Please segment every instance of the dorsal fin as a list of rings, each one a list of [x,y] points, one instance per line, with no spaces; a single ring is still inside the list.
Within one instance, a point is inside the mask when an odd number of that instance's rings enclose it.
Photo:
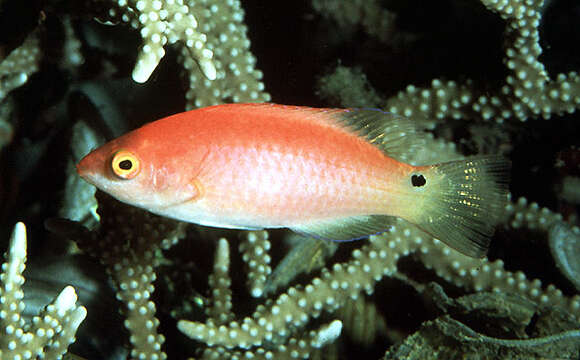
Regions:
[[[411,120],[402,116],[377,109],[350,109],[336,114],[339,120],[347,127],[366,139],[369,142],[386,153],[388,155],[400,161],[409,162],[412,155],[416,153],[417,149],[424,144],[424,137],[422,133],[417,131],[416,127]]]
[[[419,131],[411,120],[402,116],[377,109],[357,108],[344,109],[334,108],[314,108],[301,106],[281,105],[266,103],[246,104],[248,110],[254,111],[256,110],[275,113],[279,116],[298,115],[303,120],[312,121],[326,126],[342,128],[361,137],[381,150],[391,157],[404,162],[409,162],[420,146],[424,145],[425,141],[424,135]]]

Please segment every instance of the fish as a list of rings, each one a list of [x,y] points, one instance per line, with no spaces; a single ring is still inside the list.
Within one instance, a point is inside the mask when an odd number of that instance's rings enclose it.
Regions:
[[[87,181],[120,201],[166,217],[206,226],[248,230],[278,228],[287,228],[304,235],[338,241],[350,241],[387,231],[397,217],[409,221],[454,249],[470,257],[480,258],[486,255],[494,229],[506,203],[510,162],[502,156],[477,156],[436,164],[414,166],[405,161],[424,146],[423,136],[411,119],[377,109],[345,109],[317,108],[267,103],[238,104],[210,106],[172,115],[145,125],[116,138],[86,155],[77,165],[78,174]]]

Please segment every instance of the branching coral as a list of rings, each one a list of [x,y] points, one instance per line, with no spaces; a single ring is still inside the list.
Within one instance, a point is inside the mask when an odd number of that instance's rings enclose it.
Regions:
[[[257,297],[261,297],[266,289],[266,281],[271,272],[270,263],[271,259],[267,252],[270,250],[271,244],[268,239],[268,234],[265,230],[261,232],[250,232],[245,236],[240,244],[239,249],[243,255],[243,259],[248,268],[248,287],[252,296]]]
[[[0,63],[0,102],[4,100],[8,93],[14,89],[19,87],[26,83],[31,74],[38,70],[38,64],[41,57],[41,52],[39,46],[39,42],[38,33],[32,32],[26,39],[22,45],[15,49],[6,57]]]
[[[429,127],[450,118],[494,120],[501,123],[507,120],[519,119],[523,121],[527,119],[541,116],[547,119],[554,114],[572,113],[580,107],[580,75],[575,71],[550,76],[539,59],[541,52],[539,30],[544,4],[544,0],[517,1],[481,0],[481,3],[489,10],[499,15],[505,22],[505,36],[506,41],[504,61],[508,74],[503,84],[493,91],[470,79],[460,82],[452,80],[433,79],[430,87],[421,88],[411,84],[394,96],[380,101],[375,100],[380,107],[421,121]],[[337,81],[328,79],[321,82],[321,95],[332,98],[339,98],[343,106],[351,106],[350,102],[359,100],[353,99]],[[336,1],[320,2],[319,7],[332,12],[337,10],[334,5]],[[361,77],[340,66],[333,77],[341,76],[339,71],[348,76]],[[365,8],[364,2],[358,2],[359,7]],[[336,16],[341,17],[340,11]]]
[[[29,359],[34,358],[57,359],[67,352],[67,348],[75,339],[75,333],[87,314],[87,310],[82,306],[76,304],[77,296],[73,287],[69,286],[65,287],[52,304],[48,305],[43,311],[32,319],[32,323],[26,323],[22,317],[25,306],[21,287],[24,282],[23,272],[25,268],[27,252],[26,230],[24,224],[18,223],[15,227],[10,240],[10,244],[6,258],[7,262],[3,264],[0,276],[0,359]]]
[[[302,332],[305,326],[323,313],[333,313],[344,306],[349,299],[357,299],[365,293],[372,294],[377,283],[385,276],[397,276],[397,262],[403,257],[412,255],[443,278],[459,286],[475,291],[494,291],[502,293],[516,293],[535,302],[541,306],[558,306],[572,314],[576,319],[580,318],[580,296],[568,298],[552,285],[542,289],[540,280],[528,280],[523,273],[507,271],[501,260],[495,261],[472,259],[458,253],[409,224],[401,220],[385,235],[371,237],[368,244],[353,251],[349,262],[332,264],[325,268],[309,284],[292,286],[265,306],[258,306],[253,315],[225,325],[210,318],[206,323],[183,321],[179,323],[179,328],[193,338],[212,346],[237,349],[252,349],[255,354],[264,354],[263,344],[289,338]],[[516,227],[524,225],[520,222],[526,218],[527,226],[547,229],[559,218],[546,210],[535,211],[536,205],[527,208],[524,199],[508,206],[504,221]]]
[[[258,102],[267,101],[271,98],[264,90],[261,71],[255,69],[256,59],[249,50],[250,42],[246,36],[247,29],[243,23],[244,13],[239,0],[205,1],[173,1],[146,0],[112,1],[95,0],[89,2],[88,6],[101,21],[117,23],[122,22],[130,24],[133,28],[138,29],[143,40],[132,76],[134,80],[141,83],[147,81],[165,54],[166,45],[177,44],[181,51],[180,60],[187,75],[189,86],[186,96],[188,108],[201,107],[226,102]]]
[[[10,54],[0,61],[0,149],[11,140],[13,131],[12,126],[8,120],[9,116],[12,111],[12,105],[7,97],[11,91],[25,84],[28,80],[30,76],[38,70],[38,64],[42,55],[39,46],[38,32],[31,32],[22,45],[12,51]]]
[[[154,288],[153,283],[156,279],[156,270],[162,259],[159,250],[170,246],[183,236],[184,224],[180,224],[119,203],[106,195],[100,193],[98,210],[102,220],[99,228],[91,232],[75,223],[63,221],[54,221],[48,224],[52,230],[74,239],[82,250],[98,259],[106,268],[115,283],[118,298],[124,305],[123,312],[127,319],[124,324],[131,334],[130,341],[132,345],[131,358],[162,359],[167,358],[162,348],[165,337],[158,333],[159,320],[155,317],[156,307],[151,298]]]
[[[353,244],[330,244],[302,239],[284,243],[282,232],[242,232],[239,240],[234,233],[190,227],[186,235],[182,225],[115,202],[101,193],[99,200],[100,227],[89,231],[70,221],[50,221],[50,229],[75,239],[79,250],[95,257],[105,266],[115,289],[128,334],[118,345],[130,344],[132,358],[198,357],[205,358],[345,358],[358,349],[373,349],[389,357],[432,358],[438,353],[456,357],[480,352],[493,357],[510,351],[529,350],[529,357],[552,356],[551,350],[573,354],[580,314],[580,300],[572,285],[539,272],[557,269],[545,260],[534,268],[521,267],[503,252],[515,238],[525,238],[525,257],[533,246],[547,251],[549,238],[558,265],[573,281],[578,274],[577,239],[579,230],[551,211],[522,199],[512,202],[506,207],[489,259],[475,260],[462,256],[401,219],[387,233]],[[45,20],[0,65],[5,80],[0,96],[27,80],[34,92],[2,101],[1,116],[15,118],[12,108],[39,117],[25,123],[15,139],[21,150],[39,136],[38,129],[67,129],[58,133],[59,144],[72,128],[74,160],[102,141],[91,131],[104,125],[87,118],[73,128],[78,116],[70,110],[72,90],[109,80],[109,87],[99,87],[112,98],[136,98],[135,102],[103,102],[94,107],[114,117],[152,118],[137,111],[153,99],[184,98],[187,109],[223,102],[269,100],[250,45],[240,0],[165,1],[145,0],[89,0],[76,2],[46,1]],[[468,128],[462,136],[480,142],[486,131],[508,144],[506,149],[490,145],[488,152],[503,152],[519,145],[512,135],[524,126],[540,127],[531,120],[575,111],[579,107],[580,80],[573,70],[551,72],[541,55],[540,26],[544,9],[542,1],[474,1],[449,4],[480,8],[504,26],[504,68],[499,83],[460,74],[452,80],[435,72],[420,84],[386,91],[375,85],[388,79],[377,79],[363,66],[358,67],[358,52],[321,81],[320,95],[346,106],[381,107],[413,118],[421,127],[444,129],[456,118],[479,124]],[[364,34],[398,50],[419,37],[400,27],[397,2],[312,0],[312,8],[323,15],[304,14],[302,21],[336,18],[341,34],[308,35],[319,49],[341,36],[361,41],[357,50],[368,47],[356,28],[360,24]],[[91,190],[79,183],[72,165],[60,214],[82,222],[95,210]],[[440,131],[436,140],[429,134],[425,147],[408,160],[414,163],[431,163],[459,158],[457,135]],[[20,202],[17,210],[40,222],[57,211],[54,203],[63,195],[60,186],[51,197],[32,192],[36,201]],[[45,30],[62,29],[62,55],[57,64],[38,67],[39,58],[50,51]],[[67,148],[44,153],[42,175],[66,172],[59,165],[71,160]],[[115,29],[136,35],[133,42],[115,38],[111,46],[94,41],[112,36],[93,20],[95,16]],[[275,38],[268,46],[290,47],[314,67],[318,59],[302,51],[297,42]],[[40,110],[28,104],[47,96],[47,85],[64,84]],[[75,299],[68,287],[47,312]],[[185,93],[167,72],[180,72],[188,82]],[[1,171],[0,190],[19,191]],[[8,157],[10,168],[28,164],[28,158]],[[139,48],[136,59],[110,50]],[[21,333],[33,332],[43,321],[22,327]],[[393,313],[403,313],[405,328],[393,320]],[[170,95],[158,90],[171,79]],[[62,319],[44,332],[58,332]],[[41,76],[34,83],[29,75],[40,69]],[[253,24],[264,33],[271,24]],[[276,63],[285,72],[291,61]],[[57,82],[51,76],[56,68],[61,72]],[[171,243],[182,237],[186,238],[169,250]],[[138,92],[152,88],[155,93],[144,95]],[[521,183],[512,184],[519,196]],[[430,281],[443,285],[440,292]],[[283,102],[287,94],[275,94]],[[50,238],[46,246],[57,248]],[[159,109],[166,114],[176,109]]]
[[[226,239],[220,239],[218,245],[213,273],[209,280],[212,295],[210,304],[206,311],[206,315],[210,318],[206,331],[207,337],[200,339],[211,345],[203,351],[203,358],[242,356],[255,356],[267,358],[296,357],[307,357],[313,349],[320,348],[328,343],[333,342],[340,335],[343,322],[336,320],[315,330],[304,334],[299,333],[294,337],[284,336],[289,334],[283,334],[278,338],[279,332],[274,337],[273,328],[283,329],[279,324],[269,323],[261,325],[272,330],[268,333],[260,330],[258,326],[246,322],[239,327],[236,322],[231,322],[235,316],[232,312],[229,266],[229,246]],[[178,324],[180,330],[193,337],[196,332],[196,325],[190,322],[182,321]],[[255,345],[262,344],[266,338],[271,344],[269,348],[260,347],[244,353],[240,348],[233,351],[227,349],[232,348],[235,343],[242,349],[251,347],[254,338]],[[250,233],[248,237],[256,244],[255,249],[261,249],[256,234]],[[252,257],[259,258],[266,254],[262,253],[258,250]],[[255,297],[258,287],[249,285]],[[286,312],[286,321],[289,322],[288,317],[298,314]],[[259,278],[253,277],[254,282],[261,283]],[[228,339],[224,343],[223,339]]]
[[[173,44],[180,40],[191,58],[197,62],[202,73],[210,80],[216,80],[216,69],[213,63],[213,52],[206,47],[206,34],[198,32],[198,22],[188,6],[181,1],[167,1],[131,0],[125,1],[111,2],[105,5],[103,1],[95,1],[93,5],[104,10],[100,17],[102,21],[109,21],[129,23],[132,27],[139,30],[143,41],[132,76],[134,81],[142,83],[147,81],[165,54],[164,45]]]

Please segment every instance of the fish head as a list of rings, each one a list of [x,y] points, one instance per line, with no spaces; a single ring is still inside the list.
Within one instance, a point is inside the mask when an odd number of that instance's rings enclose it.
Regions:
[[[187,181],[183,175],[183,166],[179,167],[179,160],[167,155],[168,147],[164,144],[157,143],[148,139],[143,139],[138,132],[132,132],[117,138],[89,153],[77,165],[77,172],[83,179],[119,200],[128,204],[143,208],[155,213],[162,213],[158,210],[196,196],[190,192],[196,190]]]

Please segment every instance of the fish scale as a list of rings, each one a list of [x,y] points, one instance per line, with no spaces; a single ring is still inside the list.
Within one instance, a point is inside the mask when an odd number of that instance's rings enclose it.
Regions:
[[[394,217],[404,218],[456,249],[470,256],[480,257],[485,255],[498,216],[507,198],[508,161],[498,156],[478,157],[425,166],[413,166],[399,160],[406,158],[422,145],[422,134],[415,129],[411,120],[375,109],[325,109],[269,104],[225,104],[184,112],[155,121],[115,139],[88,154],[77,166],[81,177],[120,200],[164,216],[202,225],[237,229],[288,228],[305,235],[340,241],[357,239],[386,230]]]

